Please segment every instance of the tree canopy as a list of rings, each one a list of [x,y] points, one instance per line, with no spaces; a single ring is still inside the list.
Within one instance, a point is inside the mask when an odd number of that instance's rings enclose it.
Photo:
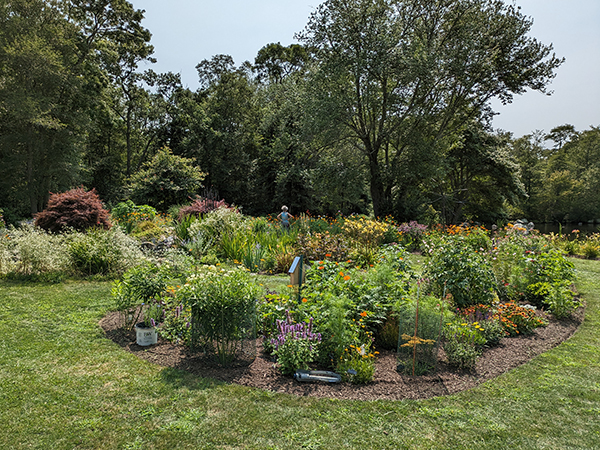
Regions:
[[[551,47],[530,36],[532,22],[513,3],[500,0],[326,0],[316,8],[295,44],[268,43],[258,50],[255,60],[237,65],[230,55],[217,55],[196,64],[200,86],[195,92],[182,85],[179,74],[155,72],[141,65],[154,62],[150,31],[143,27],[144,13],[125,0],[0,0],[0,207],[9,223],[44,210],[51,192],[63,192],[75,187],[94,189],[109,206],[128,199],[166,211],[173,203],[185,203],[203,189],[252,215],[278,211],[286,203],[293,213],[393,215],[398,220],[439,220],[450,223],[472,220],[491,222],[522,216],[535,220],[587,220],[600,218],[599,128],[579,131],[567,123],[517,139],[490,128],[492,98],[506,103],[529,90],[545,91],[563,60],[555,55]]]

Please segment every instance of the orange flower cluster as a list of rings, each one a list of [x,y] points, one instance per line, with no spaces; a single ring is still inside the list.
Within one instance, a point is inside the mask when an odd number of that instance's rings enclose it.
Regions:
[[[522,307],[513,302],[500,303],[496,309],[488,305],[480,304],[463,309],[460,313],[472,320],[478,316],[483,316],[484,319],[499,321],[503,326],[507,334],[514,335],[528,332],[536,328],[547,324],[544,320],[538,317],[533,309]]]

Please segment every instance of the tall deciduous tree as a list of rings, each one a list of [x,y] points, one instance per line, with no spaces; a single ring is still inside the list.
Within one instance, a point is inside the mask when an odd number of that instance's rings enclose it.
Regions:
[[[439,177],[433,178],[436,188],[433,193],[437,197],[434,203],[445,223],[451,224],[471,219],[489,223],[507,218],[505,207],[507,203],[516,204],[519,199],[525,197],[525,190],[520,178],[520,170],[515,158],[510,155],[507,137],[492,134],[476,123],[471,123],[461,132],[461,139],[450,146],[444,154],[442,169]]]
[[[317,65],[314,74],[315,113],[321,114],[319,124],[324,128],[341,127],[347,138],[354,141],[368,163],[370,178],[370,189],[375,215],[391,212],[393,190],[407,162],[419,160],[410,154],[419,151],[423,155],[431,155],[442,137],[456,130],[469,119],[489,113],[489,100],[496,97],[509,103],[515,94],[522,94],[526,88],[543,91],[562,61],[551,54],[552,47],[543,45],[528,35],[532,22],[515,7],[498,0],[327,0],[316,9],[299,38],[315,51]]]
[[[91,114],[108,82],[107,67],[119,60],[131,58],[137,52],[148,50],[149,32],[141,27],[142,12],[135,10],[129,2],[122,0],[72,0],[60,2],[51,0],[0,0],[0,126],[2,130],[0,142],[0,166],[5,169],[11,192],[26,192],[31,214],[43,209],[50,190],[63,190],[75,183],[81,165],[82,143],[86,136]]]
[[[256,175],[256,162],[259,146],[259,137],[257,130],[260,119],[260,110],[256,102],[256,92],[248,63],[237,68],[230,55],[217,55],[209,60],[203,60],[197,66],[200,82],[200,88],[191,99],[183,99],[189,122],[189,132],[182,142],[179,150],[187,157],[193,157],[207,174],[205,181],[206,186],[217,190],[220,197],[230,203],[253,207],[257,200],[252,189],[252,182]]]

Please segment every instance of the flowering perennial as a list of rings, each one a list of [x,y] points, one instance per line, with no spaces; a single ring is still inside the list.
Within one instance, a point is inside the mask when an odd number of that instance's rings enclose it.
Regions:
[[[276,322],[279,333],[277,337],[271,340],[272,346],[277,350],[288,341],[293,340],[302,340],[314,342],[321,342],[321,333],[313,333],[313,318],[311,317],[308,324],[304,322],[293,324],[288,312],[286,321],[277,320]]]

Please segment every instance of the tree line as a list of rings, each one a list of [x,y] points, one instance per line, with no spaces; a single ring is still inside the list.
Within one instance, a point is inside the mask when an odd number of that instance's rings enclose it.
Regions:
[[[104,201],[111,205],[130,198],[151,203],[155,197],[139,186],[150,177],[156,190],[161,175],[171,191],[188,192],[184,186],[194,186],[193,195],[208,191],[254,215],[274,212],[284,203],[293,211],[328,215],[358,213],[452,223],[470,220],[493,223],[520,215],[532,220],[586,220],[599,218],[600,128],[578,132],[568,124],[515,139],[510,134],[492,131],[490,99],[499,98],[505,103],[528,89],[544,92],[563,60],[528,33],[533,22],[516,7],[501,0],[328,0],[319,5],[297,37],[299,44],[269,43],[259,50],[254,61],[237,65],[229,55],[217,55],[196,65],[200,86],[195,92],[183,86],[179,74],[141,70],[142,64],[154,62],[150,31],[143,27],[143,12],[125,0],[0,0],[0,207],[9,221],[31,216],[44,209],[50,194],[78,186],[96,189]]]

